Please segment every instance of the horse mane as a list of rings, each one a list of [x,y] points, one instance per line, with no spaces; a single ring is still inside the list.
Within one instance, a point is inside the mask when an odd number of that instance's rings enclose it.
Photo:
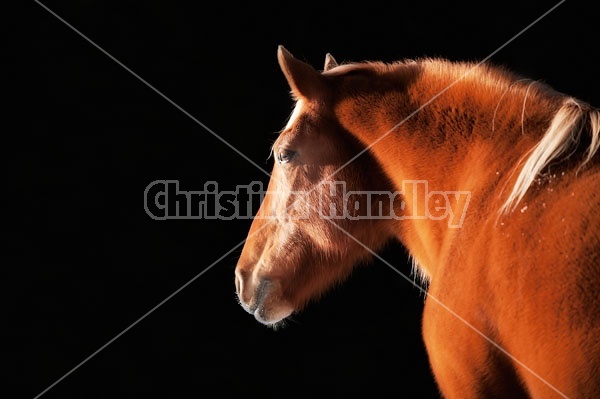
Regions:
[[[539,141],[521,157],[514,169],[515,173],[520,168],[510,193],[499,209],[499,214],[508,214],[515,209],[534,181],[549,164],[560,159],[565,160],[572,156],[583,140],[582,133],[587,132],[589,141],[583,161],[579,165],[578,171],[592,159],[600,147],[600,112],[580,100],[561,94],[562,103],[552,118],[549,126]],[[502,90],[503,94],[498,103],[502,101],[505,94],[519,81],[530,80],[531,82],[526,89],[522,112],[522,125],[525,113],[525,102],[528,96],[543,97],[545,92],[552,91],[549,86],[542,84],[532,85],[539,82],[528,79],[524,79],[501,66],[487,63],[465,62],[455,62],[441,58],[427,58],[411,59],[389,63],[377,61],[367,61],[343,64],[324,72],[325,76],[337,76],[355,73],[372,73],[381,74],[409,66],[426,70],[429,75],[443,77],[445,81],[449,78],[454,83],[461,81],[469,82],[495,90]]]
[[[566,153],[565,158],[569,158],[575,151],[580,142],[582,133],[585,128],[585,124],[589,123],[590,142],[584,160],[579,164],[578,171],[593,158],[600,146],[600,112],[592,110],[585,104],[571,97],[567,97],[552,119],[549,127],[538,142],[519,162],[516,167],[523,165],[510,194],[499,210],[499,214],[507,214],[513,211],[524,196],[534,180],[546,166]]]

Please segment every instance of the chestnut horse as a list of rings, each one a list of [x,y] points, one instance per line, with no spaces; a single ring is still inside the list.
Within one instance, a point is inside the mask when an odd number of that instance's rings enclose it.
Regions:
[[[295,101],[294,111],[272,147],[275,160],[267,193],[254,219],[236,268],[235,283],[240,304],[260,322],[274,327],[349,275],[355,265],[376,255],[389,240],[399,240],[409,252],[427,286],[422,332],[433,374],[444,398],[600,398],[600,164],[595,154],[600,144],[600,112],[590,105],[556,91],[542,83],[524,79],[499,66],[427,58],[390,63],[364,62],[338,65],[328,53],[323,71],[318,71],[279,46],[277,58]],[[360,193],[396,193],[375,202]],[[343,196],[341,190],[359,195]]]

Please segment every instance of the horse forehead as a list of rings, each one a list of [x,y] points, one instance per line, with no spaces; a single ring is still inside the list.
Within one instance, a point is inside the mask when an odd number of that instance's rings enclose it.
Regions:
[[[281,145],[288,145],[291,143],[295,143],[291,145],[297,145],[300,143],[305,143],[308,137],[315,137],[305,134],[314,130],[320,123],[317,119],[316,113],[312,104],[307,104],[304,99],[297,100],[294,108],[284,128],[273,146],[275,148]]]
[[[304,99],[302,99],[297,100],[297,101],[285,127],[285,130],[288,130],[292,128],[297,122],[300,118],[300,116],[308,112],[309,108],[306,103]]]
[[[290,147],[290,149],[296,149],[300,147],[310,148],[310,153],[304,153],[305,160],[311,159],[313,160],[334,157],[344,154],[348,151],[346,147],[340,147],[346,141],[340,141],[341,136],[339,128],[333,120],[327,116],[329,112],[326,105],[315,103],[309,103],[304,99],[298,99],[287,123],[272,146],[272,150],[282,147]]]
[[[321,131],[325,129],[327,131],[335,130],[336,126],[335,123],[331,124],[333,120],[327,116],[332,114],[327,104],[315,103],[310,103],[303,99],[298,99],[288,120],[280,136],[285,136],[287,139],[294,138],[294,140],[306,137],[303,133],[317,130]]]

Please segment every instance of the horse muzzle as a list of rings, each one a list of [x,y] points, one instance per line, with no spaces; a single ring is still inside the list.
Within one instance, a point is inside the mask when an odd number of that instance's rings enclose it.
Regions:
[[[261,277],[257,277],[252,274],[241,272],[236,269],[236,276],[235,280],[237,293],[240,305],[249,313],[254,315],[255,319],[263,324],[268,325],[274,325],[292,314],[294,310],[293,306],[287,301],[282,298],[281,284],[277,280]]]

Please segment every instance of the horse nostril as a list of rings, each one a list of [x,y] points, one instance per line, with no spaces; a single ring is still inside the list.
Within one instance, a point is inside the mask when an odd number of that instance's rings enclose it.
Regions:
[[[270,294],[274,287],[274,283],[271,279],[262,277],[254,276],[251,272],[238,269],[235,272],[235,283],[237,295],[240,303],[248,312],[253,313],[258,308],[264,304],[264,302]]]
[[[239,272],[237,270],[235,273],[235,280],[236,292],[239,297],[241,297],[243,288],[244,287],[243,278]]]
[[[267,294],[272,284],[271,280],[263,278],[264,279],[261,279],[258,285],[255,290],[254,294],[255,298],[255,302],[257,305],[262,303],[266,294]]]

